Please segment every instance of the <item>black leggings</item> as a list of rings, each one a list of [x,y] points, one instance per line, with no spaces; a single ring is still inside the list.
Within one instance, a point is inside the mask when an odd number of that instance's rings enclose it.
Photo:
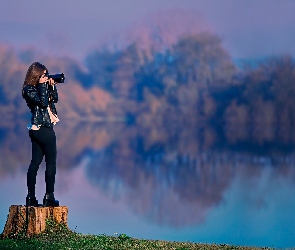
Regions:
[[[46,168],[45,175],[46,189],[46,193],[50,193],[54,192],[55,177],[56,171],[56,158],[57,154],[56,145],[56,138],[55,133],[52,127],[43,127],[41,126],[39,130],[30,130],[29,135],[31,139],[32,145],[32,158],[27,174],[27,185],[29,193],[35,194],[36,177],[40,165],[43,159],[43,156],[45,156]]]

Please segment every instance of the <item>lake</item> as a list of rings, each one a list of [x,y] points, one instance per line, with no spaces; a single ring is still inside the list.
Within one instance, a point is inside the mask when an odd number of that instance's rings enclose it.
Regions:
[[[68,222],[70,228],[84,234],[126,234],[132,237],[149,239],[257,246],[280,247],[284,248],[295,247],[295,145],[291,142],[285,143],[273,141],[267,143],[254,141],[239,141],[239,136],[234,136],[237,131],[232,131],[228,136],[208,127],[198,128],[175,128],[141,127],[119,123],[72,123],[66,124],[62,123],[55,126],[58,142],[58,154],[55,196],[61,204],[69,207]],[[4,228],[10,205],[25,204],[26,190],[26,172],[30,161],[31,149],[25,120],[12,125],[0,125],[0,204],[0,231]],[[43,199],[45,188],[44,174],[45,166],[43,161],[38,173],[36,194],[40,203]]]

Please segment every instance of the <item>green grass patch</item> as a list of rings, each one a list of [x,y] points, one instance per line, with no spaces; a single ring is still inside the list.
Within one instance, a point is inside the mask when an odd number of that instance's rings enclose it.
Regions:
[[[161,250],[175,250],[206,249],[210,250],[221,249],[270,249],[268,248],[261,248],[241,247],[228,245],[204,244],[185,242],[174,242],[158,240],[154,240],[136,239],[123,234],[117,236],[97,235],[84,235],[71,230],[66,225],[60,224],[56,224],[53,220],[48,220],[45,232],[33,237],[27,237],[23,234],[19,234],[13,238],[0,239],[0,249],[3,250],[9,249],[14,250],[58,250],[84,249],[119,250],[130,250],[134,249],[143,250],[152,250],[156,249]]]

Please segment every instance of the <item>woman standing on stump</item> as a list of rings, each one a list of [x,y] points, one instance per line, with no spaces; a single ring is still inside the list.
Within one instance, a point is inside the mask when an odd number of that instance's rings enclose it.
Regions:
[[[22,95],[26,102],[32,114],[31,118],[31,122],[28,126],[30,139],[32,144],[32,157],[27,174],[27,180],[28,194],[26,198],[26,206],[38,206],[38,202],[35,195],[35,190],[37,171],[45,155],[46,169],[45,173],[46,191],[43,201],[43,206],[59,206],[59,201],[55,200],[54,194],[54,190],[56,170],[56,159],[57,153],[56,142],[56,138],[53,126],[59,121],[54,103],[58,102],[58,96],[56,84],[53,79],[49,77],[47,68],[42,64],[38,62],[34,62],[27,71],[22,91]]]

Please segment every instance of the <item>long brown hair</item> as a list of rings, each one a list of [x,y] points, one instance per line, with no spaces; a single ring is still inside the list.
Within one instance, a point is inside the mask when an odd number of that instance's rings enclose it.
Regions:
[[[32,85],[36,86],[38,84],[40,76],[44,73],[44,69],[45,70],[48,72],[47,68],[42,64],[38,62],[34,62],[29,68],[26,74],[25,80],[23,86],[24,87],[27,85]]]

